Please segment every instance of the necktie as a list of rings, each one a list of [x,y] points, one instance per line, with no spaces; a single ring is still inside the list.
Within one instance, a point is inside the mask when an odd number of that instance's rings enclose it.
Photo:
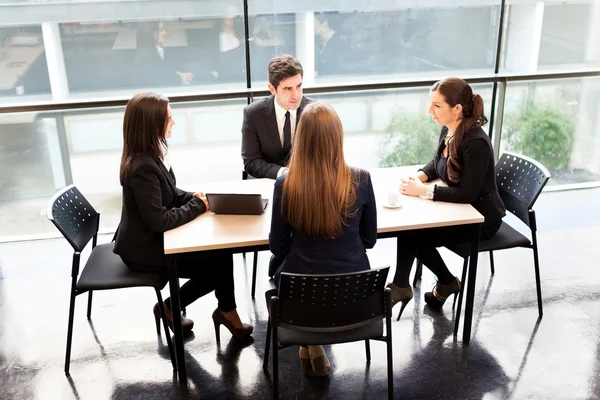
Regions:
[[[285,115],[285,121],[283,129],[283,148],[288,151],[291,146],[291,128],[290,113],[288,110]]]

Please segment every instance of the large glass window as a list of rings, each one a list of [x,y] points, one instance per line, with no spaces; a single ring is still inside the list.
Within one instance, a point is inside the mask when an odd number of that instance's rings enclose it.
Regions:
[[[63,47],[68,88],[72,95],[99,92],[158,90],[162,92],[202,91],[224,86],[229,87],[246,88],[245,51],[243,35],[243,17],[233,8],[229,8],[230,15],[218,18],[175,20],[155,20],[129,23],[119,22],[89,24],[71,23],[61,24],[60,36]]]
[[[375,1],[366,6],[348,3],[341,6],[337,3],[326,1],[320,3],[319,11],[303,10],[301,5],[294,14],[277,14],[278,9],[274,4],[272,14],[259,14],[264,11],[260,3],[248,5],[250,14],[258,16],[251,18],[251,39],[252,79],[255,85],[265,82],[268,58],[286,51],[295,56],[303,63],[306,84],[389,78],[427,73],[460,74],[466,70],[493,73],[500,7],[495,5],[461,7],[457,5],[438,8],[396,6],[390,7],[389,2]]]
[[[41,26],[31,26],[0,27],[0,103],[25,100],[47,98],[51,91],[45,48]]]
[[[502,62],[502,67],[509,71],[518,72],[528,72],[543,69],[571,68],[584,64],[600,65],[600,2],[591,0],[556,2],[547,0],[545,1],[509,1],[506,10],[506,33],[504,46],[505,50]]]
[[[123,107],[72,112],[0,115],[0,216],[0,238],[55,232],[46,219],[45,207],[48,200],[58,189],[64,187],[72,180],[101,214],[101,229],[112,230],[118,225],[121,209],[121,189],[119,181],[119,170],[122,147]],[[241,158],[241,138],[242,110],[247,100],[234,100],[197,103],[172,104],[172,115],[176,122],[169,144],[171,162],[177,177],[178,187],[201,190],[197,185],[207,182],[241,179],[243,164]]]
[[[345,135],[344,140],[346,161],[351,165],[363,168],[422,165],[428,162],[434,154],[439,137],[440,127],[434,123],[428,113],[429,101],[429,90],[427,88],[351,93],[314,95],[310,97],[332,104],[343,123]],[[492,84],[472,85],[474,93],[479,93],[484,99],[485,113],[489,117],[492,89]],[[487,126],[483,128],[487,131]]]
[[[532,158],[542,163],[553,175],[547,185],[559,185],[589,182],[600,182],[600,137],[598,107],[600,100],[600,78],[586,78],[550,81],[536,81],[510,84],[507,89],[501,151],[514,151]]]

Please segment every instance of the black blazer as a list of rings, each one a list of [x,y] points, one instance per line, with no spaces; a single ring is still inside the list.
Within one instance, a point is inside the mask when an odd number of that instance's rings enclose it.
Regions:
[[[183,191],[175,186],[176,182],[172,169],[167,171],[162,161],[145,154],[134,157],[130,170],[123,185],[123,200],[121,220],[115,239],[114,252],[122,257],[125,262],[146,266],[156,267],[157,272],[166,273],[166,258],[164,252],[164,232],[187,223],[206,211],[206,207],[201,199],[193,197],[192,193]]]
[[[328,239],[316,240],[294,230],[283,218],[281,214],[281,198],[286,175],[282,175],[276,180],[274,189],[271,228],[269,236],[269,248],[275,256],[287,257],[278,271],[309,274],[338,273],[355,272],[370,269],[370,264],[365,250],[373,248],[377,239],[377,216],[375,198],[371,178],[368,172],[360,169],[353,169],[353,179],[359,182],[356,188],[356,200],[354,206],[354,215],[347,219],[341,236],[334,239]]]
[[[282,146],[277,123],[273,95],[257,101],[244,108],[242,131],[242,145],[241,150],[245,171],[250,175],[257,178],[268,178],[275,179],[280,168],[287,165],[289,153]],[[303,97],[296,115],[296,127],[300,118],[303,108],[313,100]]]
[[[446,168],[440,176],[436,168],[445,147],[444,139],[447,133],[447,127],[442,127],[437,150],[432,160],[421,169],[429,177],[428,181],[439,178],[449,186],[436,186],[433,201],[440,201],[458,203],[469,203],[485,217],[484,226],[496,223],[505,216],[505,208],[497,190],[493,150],[491,142],[489,137],[482,128],[473,128],[466,133],[458,153],[462,169],[459,183],[450,182]]]

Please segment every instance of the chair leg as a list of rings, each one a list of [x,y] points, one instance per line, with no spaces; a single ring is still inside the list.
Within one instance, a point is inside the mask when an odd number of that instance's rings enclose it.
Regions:
[[[67,339],[65,361],[65,374],[69,374],[70,364],[71,349],[73,332],[74,312],[75,302],[76,293],[75,295],[75,280],[73,280],[72,287],[70,302],[69,315],[68,324]]]
[[[542,296],[541,289],[541,283],[539,267],[539,263],[537,247],[537,243],[534,243],[533,249],[534,255],[534,263],[536,282],[537,297],[538,305],[538,309],[539,317],[543,316]]]
[[[368,339],[366,340],[365,341],[366,360],[368,364],[369,362],[370,364],[371,358],[370,343]]]
[[[392,341],[392,336],[391,315],[391,311],[390,314],[386,316],[386,333],[387,355],[387,367],[388,377],[387,375],[388,383],[388,399],[392,400],[394,397],[394,393],[393,386],[394,382],[393,369]]]
[[[417,263],[414,277],[413,282],[413,287],[417,285],[418,281],[420,281],[422,277],[422,265],[423,265],[421,261],[417,260]]]
[[[159,306],[160,315],[163,323],[163,330],[164,330],[168,347],[173,368],[175,371],[177,368],[177,366],[173,347],[170,333],[168,325],[166,316],[164,312],[164,307]],[[157,296],[158,304],[161,305],[163,304],[163,301],[160,290],[155,288],[155,291]]]
[[[277,329],[276,325],[272,325],[272,346],[273,356],[272,354],[273,362],[273,399],[278,399],[279,382],[278,375],[278,347],[277,349],[278,341]]]
[[[493,252],[491,251],[489,252],[490,260],[491,275],[495,275],[494,260],[493,256]]]
[[[458,306],[456,312],[455,320],[454,335],[458,335],[458,330],[460,323],[461,308],[463,299],[465,283],[466,279],[466,274],[468,267],[468,262],[469,258],[467,256],[464,260],[462,273],[461,278],[461,283],[459,295],[458,300]],[[455,298],[455,304],[456,302],[456,296]]]
[[[87,313],[87,319],[89,320],[91,319],[92,301],[93,292],[91,289],[88,294],[88,298]]]
[[[265,371],[268,369],[269,355],[269,350],[271,338],[271,321],[269,316],[267,324],[266,338],[263,362],[263,368]]]
[[[253,299],[255,298],[256,280],[257,268],[258,256],[258,252],[254,252],[253,269],[252,279],[251,298]]]

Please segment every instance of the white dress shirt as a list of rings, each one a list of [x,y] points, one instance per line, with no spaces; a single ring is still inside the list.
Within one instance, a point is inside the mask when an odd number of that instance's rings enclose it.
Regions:
[[[284,145],[284,135],[283,131],[285,122],[285,115],[287,111],[291,112],[290,113],[290,119],[291,139],[293,139],[295,133],[296,125],[296,120],[297,110],[286,110],[278,104],[274,97],[274,103],[277,123],[280,140],[283,147]],[[283,167],[278,170],[277,177],[281,176],[288,169],[285,167]]]
[[[291,110],[287,110],[280,106],[274,98],[275,111],[278,129],[281,143],[283,147],[284,141],[284,137],[283,130],[285,122],[285,115],[287,111],[290,111],[291,135],[292,141],[295,133],[296,125],[296,120],[297,110]]]

